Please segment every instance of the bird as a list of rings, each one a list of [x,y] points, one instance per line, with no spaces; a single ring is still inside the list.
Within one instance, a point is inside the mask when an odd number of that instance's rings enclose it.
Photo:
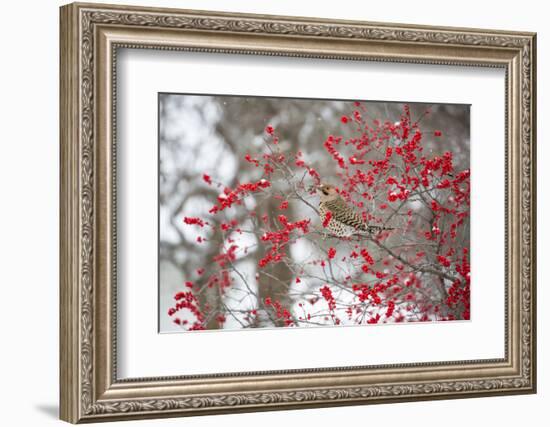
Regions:
[[[317,186],[316,190],[319,196],[319,215],[323,224],[330,233],[338,237],[350,237],[357,234],[364,234],[371,235],[376,234],[384,230],[392,230],[393,228],[371,225],[366,222],[359,213],[346,203],[335,187],[329,184],[322,183],[321,185]],[[327,221],[327,213],[331,213],[330,214]]]

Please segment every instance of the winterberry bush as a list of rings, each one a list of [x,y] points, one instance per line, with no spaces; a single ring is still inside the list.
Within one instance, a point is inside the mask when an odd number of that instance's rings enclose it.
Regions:
[[[246,181],[241,181],[238,174],[230,180],[214,168],[200,173],[196,191],[205,195],[198,214],[191,214],[180,206],[175,220],[180,237],[186,241],[184,251],[202,253],[202,263],[182,273],[181,283],[167,312],[161,313],[184,331],[223,328],[292,327],[335,325],[359,325],[402,322],[470,320],[470,263],[469,259],[470,170],[456,144],[448,144],[445,127],[424,130],[424,124],[433,113],[425,107],[415,118],[409,105],[403,105],[398,117],[373,117],[368,103],[346,102],[340,115],[324,125],[335,130],[303,148],[285,140],[285,128],[269,122],[264,126],[258,144],[247,146],[239,161],[248,172]],[[336,186],[341,197],[361,215],[366,223],[388,228],[372,235],[361,233],[347,237],[336,237],[326,229],[330,216],[320,218],[316,189],[322,182]]]

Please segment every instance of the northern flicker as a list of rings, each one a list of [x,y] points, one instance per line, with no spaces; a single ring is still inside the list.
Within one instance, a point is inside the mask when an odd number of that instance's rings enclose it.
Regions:
[[[322,223],[330,233],[338,237],[349,237],[356,234],[376,234],[383,230],[391,230],[392,228],[370,225],[365,222],[361,215],[350,206],[346,202],[337,191],[336,188],[328,184],[322,184],[316,188],[320,198],[319,207],[319,213]],[[327,221],[327,214],[331,214],[330,215]]]

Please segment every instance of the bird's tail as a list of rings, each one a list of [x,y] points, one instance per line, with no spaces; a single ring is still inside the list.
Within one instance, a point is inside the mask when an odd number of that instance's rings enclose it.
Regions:
[[[373,225],[367,225],[365,231],[369,234],[377,234],[383,231],[388,231],[396,229],[392,227],[388,227]]]

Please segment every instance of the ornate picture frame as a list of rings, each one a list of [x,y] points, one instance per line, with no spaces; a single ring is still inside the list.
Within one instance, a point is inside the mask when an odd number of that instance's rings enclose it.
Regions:
[[[71,423],[283,409],[527,393],[536,392],[536,99],[536,34],[530,33],[314,19],[76,3],[61,7],[60,118],[61,153],[60,258],[60,352],[61,418]],[[506,257],[505,357],[500,359],[334,368],[230,374],[224,373],[196,376],[117,379],[116,289],[117,255],[116,212],[116,61],[119,48],[186,51],[386,62],[494,67],[506,70],[505,169],[506,200],[505,223]]]

